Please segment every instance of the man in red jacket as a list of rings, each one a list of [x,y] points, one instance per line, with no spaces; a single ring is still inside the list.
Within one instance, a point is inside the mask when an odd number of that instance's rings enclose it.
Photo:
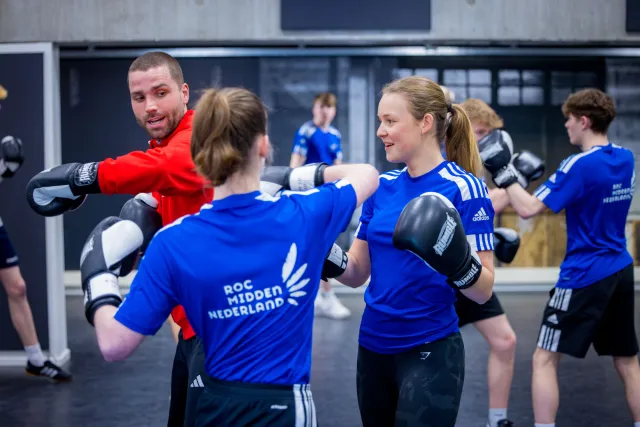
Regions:
[[[128,78],[132,107],[136,119],[152,138],[147,151],[136,151],[113,159],[109,158],[100,162],[64,164],[42,172],[33,177],[27,187],[27,199],[33,210],[44,216],[54,216],[78,208],[89,194],[125,194],[152,193],[157,204],[156,208],[162,217],[162,224],[166,225],[185,215],[197,212],[202,205],[212,200],[213,192],[196,172],[190,151],[193,110],[188,110],[189,88],[184,80],[181,68],[175,58],[163,52],[150,52],[139,57],[130,66]],[[172,311],[172,318],[180,329],[172,373],[171,398],[169,426],[182,426],[189,392],[189,402],[196,401],[200,387],[189,387],[191,379],[196,378],[203,366],[203,357],[195,350],[198,341],[182,307],[178,306]],[[138,200],[148,201],[149,197]],[[190,364],[195,367],[189,371]]]

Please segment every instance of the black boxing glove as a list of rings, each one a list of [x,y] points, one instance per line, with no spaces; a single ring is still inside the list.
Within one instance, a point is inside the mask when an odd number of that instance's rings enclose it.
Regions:
[[[81,280],[84,296],[85,316],[92,326],[95,312],[99,307],[109,304],[117,307],[121,304],[122,298],[119,287],[118,278],[127,274],[121,270],[122,263],[128,263],[127,259],[136,258],[143,241],[143,233],[134,222],[111,216],[104,219],[93,229],[85,243],[82,251],[80,260]]]
[[[131,220],[140,228],[143,234],[143,243],[140,248],[139,255],[142,256],[151,240],[156,233],[162,226],[162,218],[157,210],[158,202],[150,193],[140,193],[133,198],[128,200],[121,209],[119,216],[123,220]],[[130,256],[126,258],[121,265],[121,276],[126,276],[134,269],[139,257]]]
[[[284,166],[268,166],[263,169],[261,176],[261,191],[274,196],[283,190],[300,191],[305,191],[320,186],[324,184],[324,170],[328,165],[325,163],[313,163],[296,168],[292,168]]]
[[[98,162],[84,164],[76,163],[64,164],[41,172],[34,176],[27,185],[27,200],[31,208],[40,215],[49,217],[59,215],[78,208],[84,201],[87,195],[101,192],[98,180]]]
[[[326,281],[330,278],[335,278],[341,276],[346,270],[348,262],[348,256],[335,242],[329,251],[324,262],[321,276],[322,280]]]
[[[133,198],[128,200],[121,209],[119,217],[124,220],[131,220],[139,226],[143,233],[144,240],[140,252],[144,253],[154,235],[162,228],[162,218],[160,214],[157,210],[158,202],[150,193],[139,193]]]
[[[480,277],[482,269],[482,264],[476,252],[469,244],[459,214],[451,202],[441,194],[433,192],[428,192],[411,200],[404,208],[396,224],[392,239],[394,247],[411,252],[419,257],[430,267],[447,278],[447,283],[455,289],[465,289],[474,285]]]
[[[529,186],[531,182],[540,178],[544,175],[545,169],[545,164],[539,157],[528,151],[522,151],[521,153],[517,153],[513,156],[512,163],[519,174],[518,181],[525,190]]]
[[[514,183],[518,181],[518,172],[511,163],[511,152],[504,135],[501,130],[497,129],[488,134],[478,142],[479,151],[485,168],[491,173],[493,180],[497,187],[502,188],[506,188]]]
[[[504,263],[511,263],[516,255],[520,245],[520,238],[518,234],[514,229],[499,227],[494,230],[494,254],[498,260]]]
[[[12,178],[14,175],[24,162],[23,144],[21,140],[12,136],[5,136],[0,142],[0,181],[4,178]]]

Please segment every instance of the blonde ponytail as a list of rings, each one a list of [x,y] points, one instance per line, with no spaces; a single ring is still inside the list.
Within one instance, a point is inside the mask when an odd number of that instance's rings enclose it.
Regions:
[[[445,142],[446,155],[448,160],[454,162],[468,172],[478,177],[482,174],[483,166],[479,151],[470,121],[465,111],[459,104],[452,105],[451,120],[446,131]]]

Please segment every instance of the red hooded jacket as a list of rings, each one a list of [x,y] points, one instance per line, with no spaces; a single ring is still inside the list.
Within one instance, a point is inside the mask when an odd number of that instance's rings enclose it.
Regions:
[[[211,202],[213,198],[213,189],[205,187],[205,180],[196,173],[190,150],[192,130],[193,110],[188,110],[173,133],[163,140],[151,140],[147,151],[137,151],[112,159],[106,159],[100,163],[98,170],[98,180],[102,194],[125,194],[152,193],[159,203],[158,210],[162,217],[163,225],[169,224],[182,216],[198,212],[203,204]],[[184,339],[189,339],[195,335],[182,306],[176,306],[171,313],[173,320],[181,327]]]

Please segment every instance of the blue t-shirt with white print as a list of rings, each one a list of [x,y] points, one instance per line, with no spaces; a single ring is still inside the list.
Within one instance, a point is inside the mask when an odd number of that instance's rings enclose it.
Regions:
[[[393,233],[401,212],[410,200],[426,192],[437,192],[449,199],[459,213],[470,245],[477,251],[493,251],[494,212],[486,185],[479,179],[465,171],[455,163],[444,161],[437,167],[423,176],[411,177],[406,169],[388,172],[380,176],[380,184],[375,194],[364,203],[356,238],[367,241],[371,263],[371,278],[365,293],[365,308],[361,323],[359,339],[360,345],[372,351],[389,354],[402,352],[422,344],[446,337],[458,331],[458,319],[454,305],[456,293],[446,282],[446,277],[436,272],[417,256],[409,252],[395,248],[392,242]]]
[[[330,165],[336,160],[342,161],[343,155],[341,145],[341,134],[335,127],[331,126],[324,130],[314,124],[313,121],[308,121],[301,126],[296,133],[294,140],[293,153],[306,157],[305,164],[324,162]]]
[[[208,374],[219,380],[288,385],[309,383],[314,305],[325,257],[338,235],[345,230],[356,207],[356,195],[352,185],[344,179],[308,191],[273,197],[258,191],[246,194],[233,195],[204,206],[199,213],[186,216],[163,228],[151,241],[127,296],[115,315],[116,320],[132,330],[145,335],[153,335],[158,331],[176,305],[182,305],[195,332],[202,340],[206,359],[205,366]]]
[[[565,257],[561,265],[557,288],[580,288],[588,286],[613,274],[629,265],[633,260],[626,247],[625,226],[635,187],[635,165],[633,153],[627,149],[610,143],[604,146],[596,146],[587,151],[570,156],[562,162],[556,172],[542,185],[533,194],[555,213],[565,210],[567,235],[567,248]]]

